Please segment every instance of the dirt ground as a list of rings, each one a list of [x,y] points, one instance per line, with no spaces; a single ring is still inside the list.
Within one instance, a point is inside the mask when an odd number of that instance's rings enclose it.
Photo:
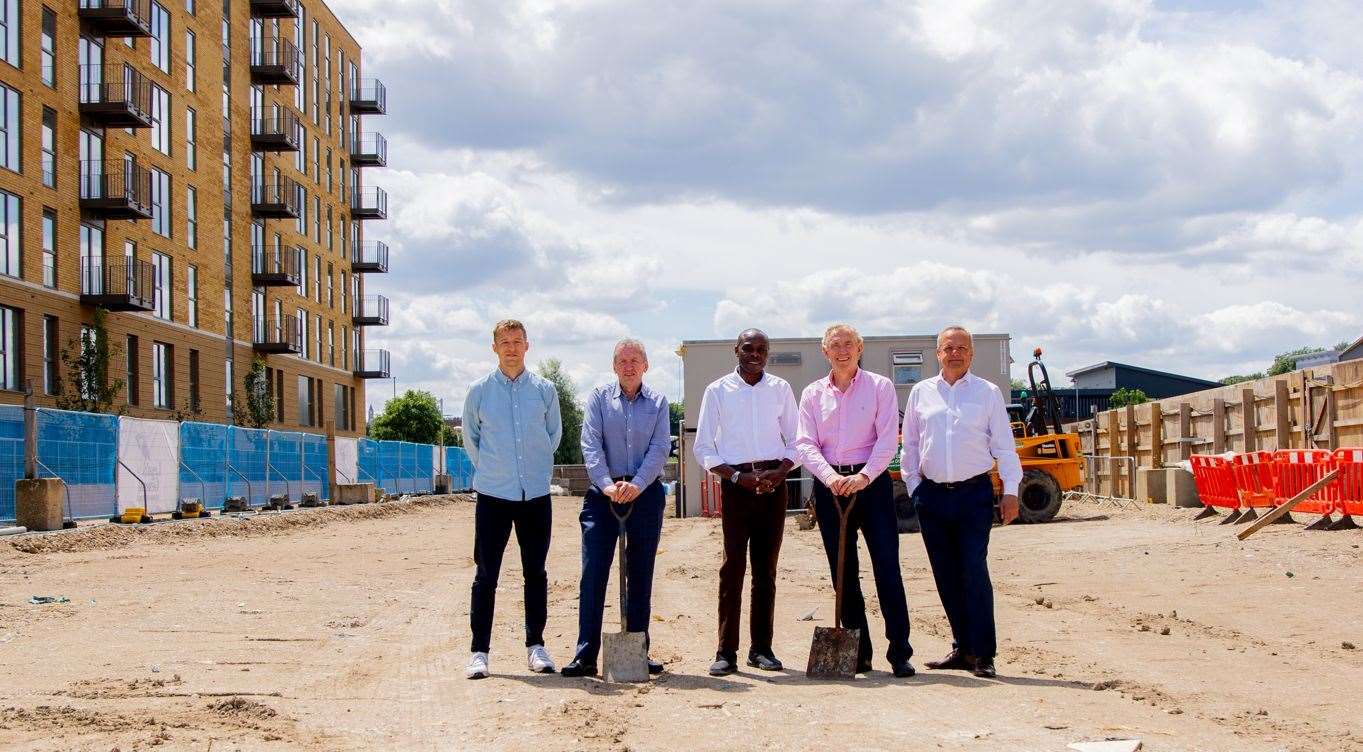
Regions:
[[[1191,522],[1189,510],[1070,505],[1053,524],[995,529],[991,554],[1001,643],[998,680],[921,670],[923,661],[947,652],[947,629],[917,535],[900,537],[919,676],[898,681],[884,671],[882,627],[872,603],[877,670],[850,682],[813,682],[802,676],[814,624],[830,624],[832,594],[816,531],[788,530],[781,558],[775,650],[789,668],[777,675],[747,669],[728,679],[705,674],[714,649],[716,572],[721,546],[717,521],[668,519],[657,567],[652,631],[655,654],[669,671],[641,687],[527,673],[524,657],[519,559],[508,554],[500,592],[490,680],[465,681],[473,506],[465,497],[433,497],[408,503],[301,511],[244,521],[232,519],[159,525],[145,532],[112,527],[44,537],[0,540],[0,750],[129,750],[816,749],[1062,750],[1073,741],[1139,737],[1147,750],[1363,750],[1363,716],[1357,704],[1363,653],[1363,532],[1314,533],[1278,525],[1240,544],[1230,528]],[[575,640],[579,550],[576,498],[555,500],[548,648],[562,666]],[[31,595],[67,596],[67,603],[30,605]],[[815,622],[798,620],[817,605]]]

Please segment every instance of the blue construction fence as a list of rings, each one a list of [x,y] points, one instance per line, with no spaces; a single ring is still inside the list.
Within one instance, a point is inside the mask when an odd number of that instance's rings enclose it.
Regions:
[[[308,491],[329,499],[331,471],[325,435],[196,422],[179,423],[179,497],[200,497],[208,507],[218,509],[229,496],[245,496],[253,507],[265,504],[271,495],[284,494],[296,502]],[[42,477],[60,477],[66,484],[71,518],[104,518],[118,513],[117,478],[120,421],[118,416],[38,408],[36,412],[38,474]],[[359,482],[372,482],[389,494],[433,492],[436,459],[442,449],[454,491],[472,488],[472,467],[463,448],[359,438]],[[15,520],[15,482],[24,476],[23,407],[0,404],[0,523]]]

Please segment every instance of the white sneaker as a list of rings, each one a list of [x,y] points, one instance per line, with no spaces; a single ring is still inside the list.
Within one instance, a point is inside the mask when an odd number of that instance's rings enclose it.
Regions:
[[[474,652],[471,656],[466,668],[466,678],[471,679],[480,679],[489,677],[488,654],[485,652]]]
[[[546,649],[543,645],[534,645],[527,648],[529,669],[533,672],[540,673],[554,673],[556,668]]]

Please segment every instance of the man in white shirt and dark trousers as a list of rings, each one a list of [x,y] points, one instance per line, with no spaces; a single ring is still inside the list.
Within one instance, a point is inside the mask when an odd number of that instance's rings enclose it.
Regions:
[[[751,546],[752,570],[749,666],[776,672],[784,667],[771,650],[777,563],[784,530],[787,501],[786,475],[796,466],[797,408],[792,389],[786,380],[764,373],[770,344],[765,333],[751,328],[740,333],[735,349],[737,369],[710,384],[704,392],[693,453],[702,467],[721,478],[721,511],[725,553],[720,572],[718,615],[718,651],[709,673],[718,676],[736,672],[742,589],[747,555]]]
[[[940,374],[914,385],[905,407],[902,431],[902,477],[912,498],[921,526],[921,535],[953,636],[953,649],[943,660],[926,662],[928,669],[960,669],[988,679],[995,676],[996,642],[992,590],[987,563],[988,541],[994,518],[994,488],[989,474],[997,461],[1002,490],[1000,508],[1003,525],[1016,520],[1022,470],[1001,390],[993,383],[969,373],[973,352],[973,338],[965,328],[951,325],[937,335],[937,349]]]

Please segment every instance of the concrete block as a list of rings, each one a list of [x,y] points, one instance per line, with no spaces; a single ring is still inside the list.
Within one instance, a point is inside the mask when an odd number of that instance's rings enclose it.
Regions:
[[[1199,508],[1203,505],[1197,493],[1192,473],[1183,468],[1165,468],[1165,492],[1167,503],[1173,503],[1176,507],[1193,508]]]
[[[371,483],[360,483],[356,484],[338,484],[335,504],[355,504],[372,503],[375,499],[375,486]]]
[[[1151,503],[1167,503],[1165,483],[1166,473],[1164,468],[1138,468],[1136,472],[1136,491],[1135,498]]]
[[[307,492],[302,495],[299,507],[310,508],[321,507],[327,505],[319,497],[316,493]]]
[[[16,524],[32,531],[62,530],[64,520],[63,511],[65,493],[64,482],[58,478],[17,479],[15,487]]]

